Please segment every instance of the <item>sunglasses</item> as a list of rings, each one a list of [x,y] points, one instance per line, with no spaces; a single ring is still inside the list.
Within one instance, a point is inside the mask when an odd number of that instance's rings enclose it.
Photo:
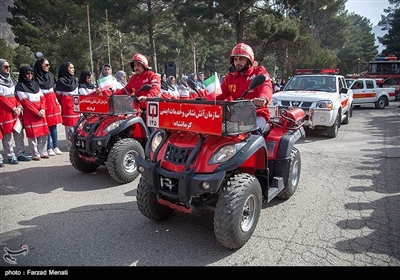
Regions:
[[[51,65],[47,64],[44,64],[44,66],[49,67]]]
[[[8,66],[3,66],[4,69],[10,69],[10,66],[6,65]]]
[[[27,72],[26,75],[33,75],[35,73],[31,72]]]

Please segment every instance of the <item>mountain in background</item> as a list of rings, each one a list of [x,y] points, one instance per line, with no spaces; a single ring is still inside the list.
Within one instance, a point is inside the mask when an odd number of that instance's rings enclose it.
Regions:
[[[11,29],[11,25],[8,24],[6,19],[7,17],[11,17],[11,13],[8,12],[8,6],[12,6],[14,1],[12,0],[1,0],[0,5],[0,38],[5,39],[10,45],[15,46],[17,45],[14,40],[14,35]]]

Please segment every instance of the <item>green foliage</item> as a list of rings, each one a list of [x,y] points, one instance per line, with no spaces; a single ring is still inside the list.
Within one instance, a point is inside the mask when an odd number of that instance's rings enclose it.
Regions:
[[[383,27],[383,30],[387,30],[387,33],[382,37],[378,38],[379,42],[383,44],[387,48],[382,51],[383,55],[389,54],[393,54],[400,58],[400,7],[399,9],[400,4],[400,0],[396,1],[392,1],[397,5],[398,9],[388,9],[389,14],[383,18],[379,25]]]
[[[1,38],[0,41],[0,48],[2,51],[0,57],[9,61],[12,71],[15,71],[16,68],[15,67],[14,59],[16,55],[16,51],[8,44],[6,40]]]
[[[93,69],[97,77],[103,63],[111,61],[114,73],[121,69],[129,72],[129,63],[133,53],[140,52],[144,54],[155,71],[162,72],[166,61],[176,61],[179,75],[202,71],[208,76],[216,72],[223,74],[227,71],[230,52],[236,43],[243,41],[252,46],[257,60],[268,69],[279,68],[281,76],[288,77],[296,67],[339,67],[342,73],[352,72],[359,67],[364,68],[366,62],[376,56],[377,49],[369,20],[357,15],[348,15],[345,9],[345,0],[277,0],[273,1],[237,0],[75,0],[68,1],[53,0],[14,0],[14,7],[10,9],[12,17],[7,20],[12,26],[16,41],[19,45],[14,54],[7,47],[3,47],[5,55],[10,56],[10,63],[16,67],[26,64],[33,64],[35,60],[34,53],[42,51],[52,66],[51,71],[56,74],[59,65],[66,61],[71,61],[76,69],[76,77],[83,69]],[[399,0],[389,0],[394,5],[388,11],[388,17],[383,17],[382,26],[389,33],[380,39],[390,53],[399,53]]]

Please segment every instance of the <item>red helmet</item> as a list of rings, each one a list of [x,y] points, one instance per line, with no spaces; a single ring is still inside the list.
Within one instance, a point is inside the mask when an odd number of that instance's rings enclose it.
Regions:
[[[152,68],[148,66],[148,62],[147,58],[143,55],[139,53],[138,53],[134,55],[131,60],[131,67],[133,70],[133,64],[134,62],[138,62],[142,64],[143,65],[145,69],[150,69]]]
[[[233,49],[230,56],[230,64],[233,65],[233,57],[238,56],[244,57],[248,58],[251,65],[253,65],[254,61],[254,53],[251,47],[248,45],[244,43],[238,43]]]

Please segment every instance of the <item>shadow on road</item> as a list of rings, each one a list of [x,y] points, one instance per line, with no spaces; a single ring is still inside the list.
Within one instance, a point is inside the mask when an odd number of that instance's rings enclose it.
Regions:
[[[364,235],[351,238],[345,241],[336,242],[337,249],[344,252],[353,253],[370,253],[387,255],[387,261],[388,265],[395,262],[391,258],[400,259],[400,179],[400,122],[399,109],[391,108],[383,109],[388,111],[387,117],[373,117],[373,111],[375,109],[359,107],[355,113],[364,115],[367,120],[364,131],[366,142],[373,145],[378,143],[381,147],[383,141],[385,148],[361,149],[362,155],[369,160],[354,163],[360,171],[359,174],[353,174],[351,178],[362,181],[362,185],[348,187],[350,192],[361,193],[364,197],[363,202],[346,203],[345,206],[351,217],[351,213],[361,213],[360,217],[340,221],[337,224],[342,230],[347,231],[349,236],[354,229],[361,230],[362,228],[364,233],[370,233]],[[371,256],[370,264],[374,266],[374,261]],[[380,136],[381,140],[373,140]]]

